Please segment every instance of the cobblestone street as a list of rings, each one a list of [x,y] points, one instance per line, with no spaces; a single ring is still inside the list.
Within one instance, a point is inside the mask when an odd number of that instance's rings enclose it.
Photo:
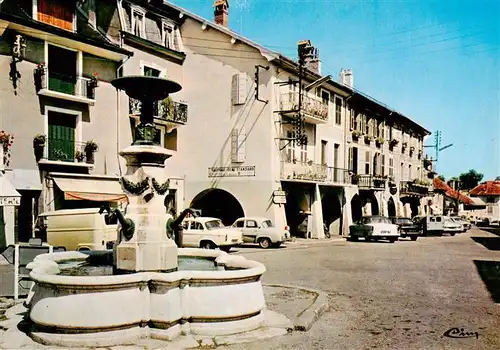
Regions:
[[[343,245],[336,242],[300,246],[285,249],[264,251],[257,248],[244,248],[238,253],[264,263],[267,268],[263,282],[297,285],[325,291],[330,295],[330,307],[308,333],[294,332],[287,336],[262,342],[230,346],[229,349],[470,349],[500,349],[500,308],[492,299],[498,284],[498,274],[484,278],[490,283],[491,296],[477,269],[498,271],[499,253],[497,249],[500,237],[478,229],[473,229],[468,232],[454,237],[424,237],[415,242],[401,240],[395,244],[379,243],[349,242]],[[479,338],[450,338],[442,335],[453,327],[463,328],[465,332],[478,332]]]

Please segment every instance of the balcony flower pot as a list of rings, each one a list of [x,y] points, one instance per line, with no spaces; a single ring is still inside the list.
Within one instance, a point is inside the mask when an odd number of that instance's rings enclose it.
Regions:
[[[85,155],[84,153],[80,151],[76,151],[75,155],[75,159],[80,163],[84,161],[85,159]]]
[[[87,163],[92,164],[94,164],[95,160],[94,155],[97,150],[98,150],[98,146],[96,142],[92,140],[90,140],[85,143],[84,150],[86,158]]]
[[[34,79],[35,87],[37,92],[42,89],[46,89],[47,88],[45,74],[46,76],[46,69],[45,62],[41,62],[43,63],[38,64],[36,68],[34,70]]]
[[[395,146],[399,143],[399,140],[395,139],[391,139],[390,142],[389,140],[390,146],[394,147]]]
[[[38,134],[34,137],[33,142],[33,147],[35,156],[37,163],[41,159],[43,158],[45,145],[46,143],[46,135],[42,134]]]
[[[87,81],[87,86],[86,97],[90,99],[95,99],[95,88],[99,86],[99,82],[97,77],[99,73],[95,72],[94,73],[90,79],[91,80]]]
[[[372,141],[372,137],[368,135],[365,135],[364,139],[366,143],[370,143]]]
[[[380,137],[376,139],[376,142],[377,146],[380,146],[384,144],[385,140],[383,137]]]
[[[5,166],[9,166],[10,164],[10,149],[12,145],[14,138],[14,136],[10,133],[3,130],[1,130],[0,133],[0,147],[2,147],[3,155],[3,159],[0,160],[1,161],[2,161]]]
[[[356,140],[359,139],[360,135],[361,137],[361,132],[358,130],[353,130],[352,133],[352,138]]]

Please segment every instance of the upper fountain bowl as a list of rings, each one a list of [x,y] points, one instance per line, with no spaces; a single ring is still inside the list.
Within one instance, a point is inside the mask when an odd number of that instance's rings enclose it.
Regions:
[[[140,100],[148,99],[149,100],[162,100],[167,97],[172,93],[178,92],[182,89],[181,85],[173,81],[164,78],[145,76],[127,76],[115,79],[111,83],[116,89],[124,90],[129,97]]]

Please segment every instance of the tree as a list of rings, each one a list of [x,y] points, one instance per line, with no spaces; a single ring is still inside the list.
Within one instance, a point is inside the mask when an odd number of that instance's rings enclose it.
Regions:
[[[443,175],[439,175],[438,177],[441,181],[446,182],[446,180],[444,176]]]
[[[471,169],[466,173],[464,173],[460,174],[459,179],[461,183],[461,188],[467,190],[473,189],[475,187],[480,183],[483,178],[484,175],[480,173],[473,169]]]

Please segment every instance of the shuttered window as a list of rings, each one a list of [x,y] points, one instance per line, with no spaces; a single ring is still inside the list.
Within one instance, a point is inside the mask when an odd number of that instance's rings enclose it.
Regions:
[[[241,163],[245,162],[246,158],[246,151],[245,147],[246,139],[246,133],[243,127],[239,129],[235,127],[232,131],[231,138],[231,161],[234,163]]]
[[[62,113],[54,112],[50,111],[48,115],[48,152],[49,160],[69,161],[73,161],[75,156],[75,139],[76,121],[75,116]]]
[[[370,152],[368,151],[366,151],[365,156],[365,174],[370,174],[370,163],[371,161],[370,156]]]
[[[232,104],[235,105],[240,105],[245,103],[247,96],[248,89],[247,86],[248,76],[244,73],[238,73],[233,75],[232,80],[231,94]]]

